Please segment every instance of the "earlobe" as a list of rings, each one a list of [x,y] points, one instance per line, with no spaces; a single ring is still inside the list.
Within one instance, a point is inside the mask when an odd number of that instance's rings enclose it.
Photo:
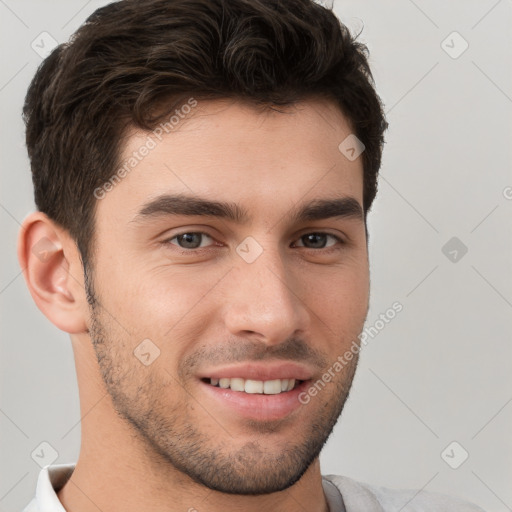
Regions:
[[[81,263],[76,245],[67,232],[41,212],[33,212],[24,221],[18,237],[18,258],[29,290],[37,306],[48,319],[60,329],[71,334],[87,331],[85,311],[86,299],[83,283],[83,274],[81,270]]]

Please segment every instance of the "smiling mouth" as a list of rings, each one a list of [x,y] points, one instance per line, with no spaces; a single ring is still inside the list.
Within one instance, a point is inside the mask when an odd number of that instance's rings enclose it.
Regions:
[[[201,381],[212,386],[235,391],[244,392],[250,394],[260,394],[273,395],[285,393],[294,389],[306,381],[295,379],[277,379],[264,381],[239,378],[203,378]]]

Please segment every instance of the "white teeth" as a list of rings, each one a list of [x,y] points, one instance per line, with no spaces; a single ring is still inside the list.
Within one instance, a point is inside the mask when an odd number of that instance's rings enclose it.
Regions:
[[[265,394],[277,394],[281,392],[281,381],[279,380],[271,380],[269,381],[265,381],[263,384],[263,390]]]
[[[251,394],[277,394],[291,390],[295,387],[296,379],[278,379],[263,381],[239,378],[223,378],[219,379],[215,378],[211,378],[210,381],[211,385],[220,387],[225,389],[229,388],[234,391],[245,392]]]
[[[237,391],[244,391],[244,388],[246,384],[244,383],[244,379],[238,378],[233,378],[232,377],[230,386],[232,390]]]
[[[263,389],[264,385],[263,381],[259,381],[247,379],[245,382],[245,392],[248,393],[263,393]]]

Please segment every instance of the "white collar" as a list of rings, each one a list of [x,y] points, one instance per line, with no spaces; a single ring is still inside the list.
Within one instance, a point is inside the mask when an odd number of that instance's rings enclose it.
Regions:
[[[58,498],[57,493],[69,479],[75,468],[75,464],[61,464],[59,465],[45,466],[40,473],[37,482],[35,497],[24,510],[23,512],[66,512]]]

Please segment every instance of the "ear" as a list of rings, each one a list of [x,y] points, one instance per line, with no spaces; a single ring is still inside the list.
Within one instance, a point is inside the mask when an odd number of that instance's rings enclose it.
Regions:
[[[84,284],[82,264],[77,246],[67,231],[56,224],[42,212],[33,212],[23,222],[18,238],[18,258],[26,282],[32,297],[40,310],[50,321],[60,329],[71,334],[87,332],[88,309]]]

